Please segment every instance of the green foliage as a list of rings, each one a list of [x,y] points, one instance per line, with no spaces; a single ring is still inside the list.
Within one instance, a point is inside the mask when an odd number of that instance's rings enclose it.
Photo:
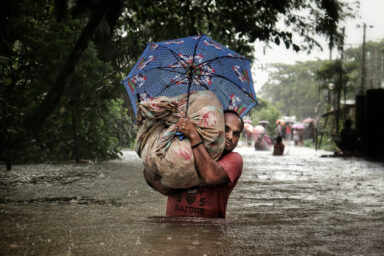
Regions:
[[[337,86],[341,86],[342,90],[346,88],[346,99],[354,99],[355,96],[361,92],[362,59],[362,47],[360,47],[345,49],[343,64],[342,81],[340,81],[341,65],[340,60],[328,61],[324,61],[316,72],[317,79],[323,84],[322,88],[327,89],[328,84],[331,83],[335,84],[337,90]],[[366,84],[364,89],[379,88],[384,77],[382,58],[384,58],[384,40],[377,42],[367,42],[366,47]]]
[[[83,27],[84,19],[64,19],[58,23],[52,14],[52,5],[41,1],[33,2],[26,1],[25,5],[20,4],[15,12],[19,12],[24,15],[10,16],[9,27],[9,40],[2,43],[0,64],[3,72],[0,89],[1,115],[1,139],[1,148],[13,149],[13,161],[29,161],[33,162],[46,160],[83,158],[100,159],[115,157],[122,147],[132,147],[136,130],[125,104],[119,95],[126,92],[120,84],[121,78],[117,73],[103,80],[103,77],[113,72],[113,67],[109,64],[100,60],[95,44],[90,44],[76,67],[74,74],[70,78],[67,87],[52,114],[40,128],[32,133],[24,129],[23,122],[27,114],[41,103],[55,79],[66,57],[72,49],[74,41]],[[11,33],[19,30],[19,33]]]
[[[254,0],[248,1],[200,0],[189,0],[185,1],[169,0],[152,1],[148,0],[136,0],[127,2],[125,9],[119,22],[120,26],[114,40],[114,45],[123,52],[115,51],[113,55],[120,66],[125,65],[130,61],[135,60],[147,42],[161,41],[204,33],[234,50],[252,59],[253,43],[258,40],[266,43],[281,44],[296,51],[303,50],[310,50],[314,47],[321,47],[315,37],[322,35],[328,38],[334,45],[339,43],[341,36],[338,30],[338,22],[353,15],[353,9],[357,5],[335,0],[322,1],[318,0],[314,1],[310,0],[296,1],[297,0],[275,1]],[[282,29],[280,23],[285,25]]]
[[[328,134],[329,135],[325,134],[321,140],[321,145],[319,145],[320,141],[320,137],[318,137],[318,149],[320,149],[328,151],[337,151],[338,149],[332,137]],[[304,140],[304,142],[303,146],[305,147],[314,148],[314,150],[316,146],[313,140]]]
[[[337,150],[337,146],[332,135],[331,134],[330,130],[325,130],[324,135],[323,133],[322,139],[320,135],[318,138],[318,145],[320,146],[319,148],[324,150],[331,151],[335,151]],[[320,143],[321,141],[321,145]]]
[[[384,55],[384,39],[378,42],[374,42],[370,41],[366,43],[366,78],[365,89],[380,88],[381,84],[384,79],[384,65],[383,61]],[[350,48],[345,51],[345,55],[346,63],[353,65],[353,69],[348,72],[349,76],[348,92],[349,90],[351,97],[353,92],[355,94],[361,90],[362,52],[362,46],[354,48]]]
[[[280,64],[272,64],[273,71],[270,74],[269,79],[263,86],[260,92],[262,96],[270,100],[278,109],[283,115],[288,116],[296,115],[298,121],[310,116],[314,117],[316,113],[315,111],[316,103],[319,102],[319,86],[314,74],[321,64],[321,61],[310,61],[306,62],[298,62],[294,65]]]
[[[329,83],[334,83],[336,91],[339,86],[342,91],[345,87],[347,94],[347,99],[354,99],[355,95],[358,93],[359,87],[357,83],[360,79],[360,73],[358,68],[359,64],[355,61],[349,61],[347,60],[343,61],[343,68],[341,68],[341,60],[336,60],[332,61],[323,61],[319,68],[315,73],[315,76],[319,81],[321,83],[320,88],[323,89],[328,89]],[[342,71],[342,80],[340,80],[341,69]]]
[[[281,112],[272,104],[267,100],[260,98],[258,98],[259,103],[256,107],[251,110],[249,114],[250,118],[252,121],[252,125],[255,126],[257,125],[259,121],[264,120],[268,121],[269,123],[267,126],[267,134],[272,135],[275,133],[276,125],[276,120],[281,116]]]

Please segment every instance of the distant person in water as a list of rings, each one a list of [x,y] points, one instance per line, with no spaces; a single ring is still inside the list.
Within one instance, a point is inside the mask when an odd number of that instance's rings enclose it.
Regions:
[[[293,137],[294,145],[297,146],[299,145],[299,141],[300,137],[299,139],[299,134],[297,129],[294,129],[293,132]]]
[[[284,143],[282,141],[282,136],[278,136],[274,145],[273,154],[275,156],[279,156],[283,155],[285,147]]]
[[[352,129],[352,122],[350,119],[346,119],[348,120],[345,120],[343,128],[340,135],[340,140],[337,144],[337,145],[343,152],[344,153],[350,153],[354,151],[355,151],[357,144],[357,137],[356,133],[354,129]]]

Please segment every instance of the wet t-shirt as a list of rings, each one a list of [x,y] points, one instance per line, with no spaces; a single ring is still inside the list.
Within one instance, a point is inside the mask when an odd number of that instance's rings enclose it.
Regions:
[[[236,184],[241,174],[243,163],[242,158],[237,152],[232,152],[223,156],[218,162],[223,168],[227,174],[230,182],[225,184],[211,186],[204,185],[181,191],[176,194],[168,196],[166,215],[169,216],[184,216],[195,217],[218,218],[225,218],[226,209],[229,196]]]

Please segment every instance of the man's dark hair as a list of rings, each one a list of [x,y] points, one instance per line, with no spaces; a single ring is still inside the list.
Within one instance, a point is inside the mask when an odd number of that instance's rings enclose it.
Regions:
[[[244,128],[244,122],[242,118],[237,112],[233,110],[227,109],[228,110],[224,110],[224,114],[229,113],[231,113],[235,115],[240,119],[241,123],[241,131],[239,132],[242,132]]]

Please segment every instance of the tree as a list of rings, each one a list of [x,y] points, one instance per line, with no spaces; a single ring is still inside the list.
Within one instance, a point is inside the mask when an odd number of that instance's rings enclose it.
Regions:
[[[280,110],[283,115],[290,116],[295,115],[298,120],[303,119],[310,116],[315,117],[315,108],[316,104],[319,100],[318,89],[318,83],[314,75],[321,63],[321,61],[308,61],[306,62],[298,62],[294,65],[282,64],[272,64],[271,66],[273,71],[270,75],[268,80],[262,87],[260,92],[262,96],[268,99]]]
[[[382,41],[376,42],[370,41],[366,43],[366,82],[365,89],[380,88],[383,80],[384,82],[384,40],[380,40]],[[351,92],[358,93],[361,89],[360,83],[361,85],[362,55],[362,47],[350,48],[345,51],[345,57],[347,62],[351,63],[355,66],[353,75],[351,73],[351,78],[349,86]]]
[[[296,51],[303,50],[310,50],[314,47],[322,47],[315,37],[322,35],[328,38],[332,44],[337,44],[340,40],[341,36],[338,30],[338,23],[353,14],[352,6],[342,1],[333,0],[319,1],[305,0],[297,1],[293,0],[273,1],[254,0],[250,1],[198,0],[179,1],[175,0],[162,0],[158,1],[142,0],[128,1],[128,3],[119,22],[120,26],[115,42],[124,45],[123,54],[118,53],[120,66],[130,60],[137,48],[142,49],[147,41],[160,41],[202,33],[207,35],[236,51],[251,58],[253,49],[252,43],[256,41],[279,44],[284,43],[287,48],[291,48]]]
[[[84,83],[97,88],[92,88],[87,92],[96,92],[97,97],[91,97],[92,103],[107,108],[106,106],[97,104],[98,99],[105,101],[120,94],[112,84],[119,84],[120,76],[111,77],[108,81],[95,82],[101,79],[104,73],[108,71],[108,63],[101,64],[95,51],[95,47],[84,42],[93,38],[93,32],[79,33],[86,23],[87,17],[79,14],[77,18],[70,17],[58,19],[54,14],[54,8],[53,3],[44,1],[25,1],[16,3],[15,1],[4,4],[10,12],[5,14],[6,19],[1,19],[2,37],[8,40],[1,40],[0,63],[2,72],[0,101],[1,105],[1,141],[2,157],[6,156],[9,168],[10,155],[21,149],[23,153],[29,152],[31,156],[37,156],[32,152],[41,152],[40,156],[34,160],[41,160],[58,156],[56,138],[61,139],[61,144],[66,144],[66,130],[60,130],[60,124],[67,122],[66,118],[62,115],[57,114],[59,109],[54,107],[75,102],[80,96]],[[85,73],[79,62],[81,55],[83,58],[83,62],[98,63],[101,68],[100,72],[93,66],[91,73],[83,82],[73,79],[78,73],[78,77],[85,77]],[[83,97],[83,106],[88,104],[89,97]],[[24,159],[32,157],[27,154],[18,154]],[[69,86],[66,93],[64,89],[67,84],[73,85],[73,89]],[[81,35],[76,47],[74,39]],[[69,73],[74,74],[71,82]],[[82,54],[88,51],[96,54]],[[85,40],[84,35],[85,34],[90,37]],[[70,55],[66,63],[65,58]],[[44,124],[48,117],[48,124]],[[69,74],[62,77],[60,74]],[[98,139],[104,139],[100,135]],[[107,15],[101,16],[106,19]],[[59,135],[57,130],[62,131]]]
[[[346,93],[345,98],[348,99],[354,99],[358,92],[358,85],[359,77],[358,66],[356,62],[347,60],[343,61],[343,68],[340,60],[335,60],[333,61],[323,61],[315,73],[315,77],[320,83],[320,88],[328,90],[328,87],[331,83],[335,85],[337,90],[340,86],[340,90]],[[340,75],[342,71],[342,80],[340,80]]]
[[[353,99],[361,92],[362,49],[360,46],[355,48],[350,48],[345,50],[344,55],[343,67],[341,70],[341,64],[340,60],[328,61],[324,61],[316,72],[316,78],[324,85],[323,88],[327,89],[328,84],[332,83],[336,85],[340,85],[342,90],[346,92],[345,99]],[[366,49],[366,66],[367,72],[366,77],[367,84],[365,89],[381,88],[381,84],[384,79],[384,42],[383,40],[379,42],[367,42]],[[342,81],[338,80],[342,69]]]
[[[83,6],[86,7],[92,7],[90,16],[86,25],[83,29],[76,43],[70,53],[63,67],[57,75],[53,84],[52,84],[42,102],[34,112],[26,118],[25,122],[26,128],[36,129],[36,127],[43,123],[52,110],[58,102],[67,84],[68,80],[74,71],[76,65],[79,61],[81,56],[86,49],[101,21],[104,19],[108,20],[112,31],[114,24],[120,15],[122,10],[122,1],[99,0],[94,6]],[[65,8],[65,4],[61,4],[57,7]],[[56,3],[63,2],[68,2],[66,1],[61,1],[57,0]],[[81,1],[75,3],[81,4]]]

